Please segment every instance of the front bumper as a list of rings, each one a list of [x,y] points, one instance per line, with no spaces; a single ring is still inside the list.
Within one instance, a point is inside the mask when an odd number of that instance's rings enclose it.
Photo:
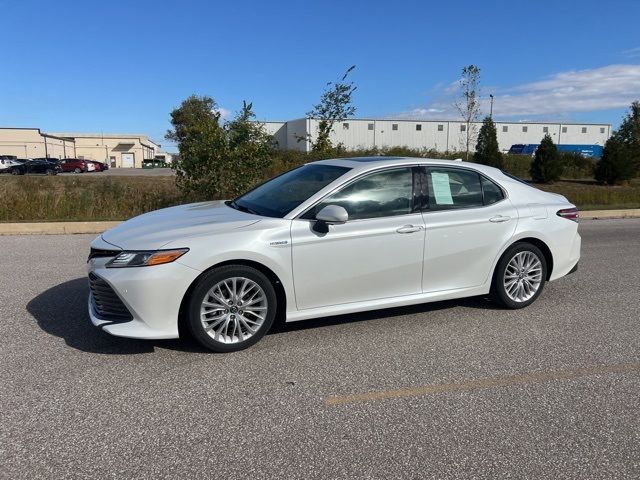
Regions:
[[[178,319],[181,302],[189,287],[201,272],[176,262],[149,267],[115,268],[104,267],[108,259],[103,258],[90,259],[88,266],[88,271],[109,285],[131,315],[131,319],[104,317],[98,312],[93,294],[89,295],[88,310],[92,323],[106,332],[116,336],[143,339],[163,339],[178,338]]]

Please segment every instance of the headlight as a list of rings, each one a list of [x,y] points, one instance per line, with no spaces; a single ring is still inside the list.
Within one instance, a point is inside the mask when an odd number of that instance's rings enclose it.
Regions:
[[[189,251],[188,247],[183,249],[146,251],[133,251],[129,252],[125,251],[120,253],[106,264],[106,268],[141,267],[171,263]]]

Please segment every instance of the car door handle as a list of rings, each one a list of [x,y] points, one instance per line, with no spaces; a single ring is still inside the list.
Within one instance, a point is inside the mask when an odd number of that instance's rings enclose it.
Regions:
[[[416,226],[409,224],[410,225],[405,225],[401,227],[396,230],[397,233],[405,234],[417,232],[423,229],[423,227],[421,226]]]
[[[496,223],[500,223],[508,221],[512,218],[508,216],[497,215],[497,216],[492,217],[488,220],[491,222]]]

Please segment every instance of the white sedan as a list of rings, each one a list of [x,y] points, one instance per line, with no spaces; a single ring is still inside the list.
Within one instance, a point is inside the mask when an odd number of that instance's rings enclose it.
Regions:
[[[116,336],[146,339],[176,338],[184,326],[203,346],[224,353],[249,347],[265,335],[277,317],[292,321],[486,294],[506,308],[522,308],[532,303],[541,293],[546,282],[563,277],[577,268],[581,244],[577,221],[578,210],[561,195],[543,192],[495,168],[470,163],[412,158],[368,157],[313,162],[282,174],[234,200],[183,205],[141,215],[110,230],[92,241],[88,265],[90,286],[89,313],[93,324]]]

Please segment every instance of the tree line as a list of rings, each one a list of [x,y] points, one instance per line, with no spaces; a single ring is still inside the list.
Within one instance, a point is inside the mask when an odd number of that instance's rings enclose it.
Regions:
[[[264,173],[269,170],[277,146],[274,140],[255,119],[252,103],[244,102],[240,111],[231,119],[223,119],[215,100],[208,96],[192,95],[170,114],[172,128],[166,133],[166,138],[176,143],[179,150],[179,158],[171,165],[176,173],[176,183],[183,192],[197,197],[221,198],[235,196],[247,190],[264,178]],[[342,145],[333,145],[330,136],[334,124],[353,116],[357,112],[352,99],[357,87],[349,78],[356,65],[350,67],[334,82],[327,83],[318,103],[307,113],[307,117],[318,119],[318,131],[314,138],[310,135],[298,137],[298,141],[309,142],[311,149],[310,159],[344,156],[346,152]],[[475,134],[472,129],[480,115],[480,68],[470,65],[463,68],[460,83],[460,97],[455,106],[467,127],[463,145],[467,160],[504,169],[504,157],[499,148],[496,127],[491,115],[486,116],[478,133],[474,153],[470,152]],[[615,185],[629,181],[640,173],[640,102],[633,102],[627,115],[620,126],[606,142],[601,159],[595,163],[593,176],[600,184]],[[548,183],[558,181],[567,165],[577,166],[586,160],[580,155],[560,153],[550,136],[546,133],[534,155],[529,173],[533,182]]]

